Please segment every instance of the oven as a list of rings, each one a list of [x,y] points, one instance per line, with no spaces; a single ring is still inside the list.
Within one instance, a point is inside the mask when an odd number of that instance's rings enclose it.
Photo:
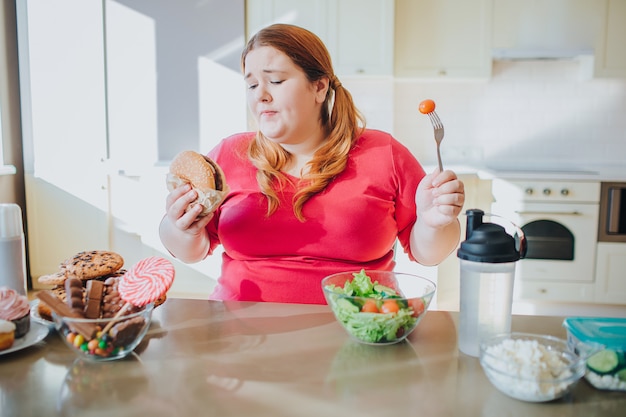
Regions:
[[[513,180],[495,179],[493,183],[493,196],[492,213],[505,217],[523,229],[527,242],[527,250],[526,257],[517,263],[514,294],[516,299],[526,299],[558,301],[589,301],[594,299],[594,288],[600,193],[600,183],[592,181],[530,180],[517,179]]]

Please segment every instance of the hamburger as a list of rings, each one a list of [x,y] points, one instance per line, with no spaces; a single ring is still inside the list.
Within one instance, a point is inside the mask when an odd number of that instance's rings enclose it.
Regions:
[[[199,216],[205,216],[212,212],[222,203],[229,191],[229,187],[226,183],[224,173],[217,163],[211,159],[201,154],[194,151],[187,150],[180,153],[172,160],[166,180],[168,189],[170,191],[184,184],[189,184],[198,193],[198,199],[188,206],[191,207],[197,203],[203,206],[203,210]]]

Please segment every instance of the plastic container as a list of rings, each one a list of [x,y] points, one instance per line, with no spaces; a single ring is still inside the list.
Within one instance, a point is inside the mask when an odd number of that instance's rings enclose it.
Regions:
[[[564,320],[563,326],[567,331],[567,340],[569,347],[585,359],[586,367],[585,379],[593,386],[598,389],[605,390],[626,391],[626,319],[621,318],[569,317]]]

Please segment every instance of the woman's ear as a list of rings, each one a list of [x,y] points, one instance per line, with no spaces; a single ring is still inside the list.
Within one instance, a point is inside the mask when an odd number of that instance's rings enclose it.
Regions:
[[[316,95],[316,102],[320,103],[320,104],[325,102],[329,87],[330,82],[328,77],[323,77],[313,83],[313,85]]]

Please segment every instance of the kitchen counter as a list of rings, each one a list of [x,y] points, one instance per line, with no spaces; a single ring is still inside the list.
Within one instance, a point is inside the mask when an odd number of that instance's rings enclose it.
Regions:
[[[517,167],[513,166],[509,167],[484,167],[476,169],[476,174],[482,179],[491,179],[526,180],[577,181],[614,182],[626,181],[626,165],[586,166],[577,167],[556,165],[551,167]]]
[[[443,168],[453,170],[457,175],[474,175],[483,180],[503,179],[512,180],[540,180],[563,181],[584,181],[607,182],[626,182],[626,165],[607,165],[601,166],[593,165],[587,166],[555,165],[549,167],[545,166],[539,166],[535,167],[531,165],[525,166],[520,165],[500,166],[494,163],[493,165],[471,164],[449,164]],[[430,165],[424,165],[425,172],[432,172],[437,167]]]
[[[146,338],[131,357],[121,361],[90,363],[77,359],[53,330],[42,342],[29,348],[0,357],[0,413],[3,417],[64,415],[97,416],[282,416],[501,416],[622,416],[626,407],[626,393],[598,391],[582,380],[568,397],[549,403],[528,403],[509,398],[492,387],[483,373],[478,360],[457,352],[457,313],[430,311],[407,342],[386,346],[367,346],[352,342],[326,306],[168,299],[165,304],[155,309],[152,326]],[[513,330],[565,336],[561,317],[513,316]]]

